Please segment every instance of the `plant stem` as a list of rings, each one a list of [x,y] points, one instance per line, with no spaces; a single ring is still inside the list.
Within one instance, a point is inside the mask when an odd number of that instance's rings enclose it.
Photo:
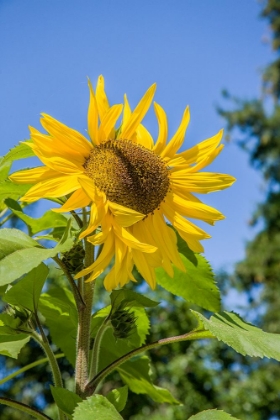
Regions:
[[[86,397],[85,388],[88,381],[89,367],[90,332],[93,296],[94,292],[94,282],[86,282],[87,276],[84,279],[79,281],[78,286],[86,306],[83,308],[78,308],[78,322],[77,345],[76,368],[75,380],[76,382],[76,393],[84,399]],[[87,267],[93,263],[94,259],[94,247],[85,238],[85,267]]]
[[[34,341],[35,340],[39,343],[45,352],[46,355],[49,361],[52,372],[53,378],[54,383],[55,387],[59,387],[63,388],[63,384],[60,370],[55,356],[52,350],[48,340],[41,325],[40,321],[36,312],[34,313],[36,321],[36,322],[41,334],[39,334],[35,331],[29,334],[33,337]],[[59,409],[58,408],[59,416],[59,420],[64,420],[65,418],[64,413]]]
[[[92,351],[92,357],[90,367],[89,379],[91,379],[95,376],[96,376],[98,372],[99,360],[100,348],[103,336],[104,336],[105,331],[109,328],[110,328],[110,323],[109,319],[106,318],[100,327],[97,333],[94,341],[94,345]]]
[[[21,368],[15,371],[11,374],[0,380],[0,385],[4,384],[5,383],[24,372],[33,368],[41,364],[48,362],[50,360],[46,357],[40,359]],[[64,353],[60,353],[53,356],[57,359],[63,357],[64,357]]]
[[[0,400],[0,404],[3,404],[9,406],[27,414],[28,414],[33,417],[34,417],[39,420],[52,420],[51,418],[42,413],[35,409],[28,406],[28,405],[6,398],[2,398],[1,396]]]
[[[86,392],[88,396],[93,394],[96,388],[101,381],[118,367],[125,362],[141,353],[154,348],[158,346],[163,345],[170,344],[175,342],[186,341],[208,338],[214,338],[209,331],[205,330],[198,331],[192,331],[188,333],[181,335],[158,340],[158,341],[145,345],[144,345],[139,348],[135,349],[116,360],[109,365],[97,374],[86,386]]]
[[[77,308],[78,310],[85,307],[86,306],[81,293],[71,274],[69,272],[66,266],[59,257],[55,256],[57,257],[53,257],[53,259],[59,266],[63,271],[69,282],[72,289]]]

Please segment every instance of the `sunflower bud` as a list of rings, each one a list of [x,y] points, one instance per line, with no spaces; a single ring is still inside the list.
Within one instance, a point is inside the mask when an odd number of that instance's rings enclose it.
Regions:
[[[124,339],[128,337],[132,332],[135,327],[135,323],[137,319],[133,313],[123,309],[124,310],[120,309],[113,313],[112,317],[111,318],[111,322],[113,329],[113,333],[116,339],[120,338]]]
[[[67,268],[68,270],[71,274],[75,274],[82,270],[84,266],[84,265],[83,261],[85,256],[85,252],[83,247],[82,245],[78,243],[78,244],[74,245],[71,250],[62,254],[63,256],[62,261]]]
[[[29,330],[30,328],[30,322],[32,318],[32,312],[24,308],[12,305],[9,305],[6,309],[6,313],[9,317],[10,320],[8,324],[12,329],[17,330]]]

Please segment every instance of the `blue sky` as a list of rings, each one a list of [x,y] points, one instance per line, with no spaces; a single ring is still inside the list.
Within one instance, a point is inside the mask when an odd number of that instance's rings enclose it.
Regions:
[[[156,101],[164,107],[168,115],[170,135],[176,130],[186,105],[190,104],[191,118],[184,146],[186,148],[214,134],[225,125],[225,121],[217,114],[215,107],[223,102],[220,91],[225,88],[236,96],[249,99],[260,95],[260,72],[273,57],[270,47],[261,41],[270,34],[266,22],[259,19],[260,5],[257,1],[231,0],[143,0],[139,1],[117,0],[94,1],[90,0],[0,0],[0,123],[1,131],[0,154],[4,154],[14,145],[28,137],[28,124],[40,128],[39,117],[41,112],[47,113],[76,129],[85,132],[88,100],[87,75],[95,83],[99,73],[104,75],[109,98],[112,103],[121,103],[126,92],[133,107],[153,81],[157,83]],[[224,151],[210,168],[211,171],[230,173],[237,178],[236,184],[228,190],[200,197],[208,204],[218,208],[228,217],[213,227],[204,226],[213,238],[204,242],[205,254],[215,268],[231,268],[233,263],[243,258],[245,241],[253,235],[248,222],[257,202],[261,200],[261,178],[248,164],[248,158],[233,142],[226,145]],[[152,110],[144,120],[151,132],[156,136],[158,127]],[[39,205],[38,212],[43,211],[44,207]]]

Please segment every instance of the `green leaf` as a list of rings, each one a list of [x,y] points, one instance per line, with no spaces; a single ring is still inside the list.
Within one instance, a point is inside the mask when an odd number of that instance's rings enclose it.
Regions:
[[[39,303],[39,310],[45,318],[45,323],[49,329],[53,341],[64,353],[67,358],[73,366],[75,365],[76,347],[76,339],[78,320],[76,307],[72,293],[66,288],[54,288],[47,292],[49,293],[42,294]]]
[[[11,357],[16,359],[17,358],[20,351],[29,340],[29,337],[25,334],[16,334],[7,336],[9,335],[0,336],[0,354]]]
[[[3,158],[0,163],[0,169],[8,162],[13,162],[13,161],[35,156],[35,155],[32,149],[26,144],[31,142],[32,141],[28,140],[20,143],[10,150]]]
[[[122,418],[115,408],[108,400],[108,399],[101,395],[93,395],[82,402],[78,404],[78,406],[75,410],[73,418],[75,420],[118,420],[122,419]]]
[[[114,389],[106,395],[106,398],[114,405],[118,412],[122,411],[125,407],[128,395],[128,387],[126,386],[116,389]]]
[[[11,198],[15,200],[22,196],[30,189],[31,185],[29,184],[15,184],[8,180],[4,180],[0,181],[0,209],[2,210],[7,207],[5,203],[4,202],[7,198]]]
[[[41,291],[45,281],[48,275],[49,269],[42,263],[37,267],[30,272],[22,279],[15,285],[9,289],[3,297],[4,301],[11,304],[20,306],[34,312],[37,308],[38,303]]]
[[[203,323],[205,329],[210,331],[212,335],[216,337],[220,341],[225,343],[239,353],[246,355],[258,357],[266,357],[275,359],[280,361],[280,334],[267,333],[256,327],[243,321],[241,317],[234,313],[222,312],[218,314],[214,314],[209,320],[199,313],[194,311],[192,311],[197,318]]]
[[[114,290],[111,294],[110,296],[112,307],[112,312],[114,312],[121,308],[122,310],[126,307],[154,307],[158,305],[158,302],[153,301],[143,295],[127,289],[122,289],[118,290]]]
[[[131,391],[137,394],[146,394],[150,396],[153,400],[159,403],[180,404],[180,402],[174,398],[168,390],[155,386],[152,382],[149,374],[150,370],[150,362],[148,356],[142,356],[135,360],[131,360],[124,363],[117,368],[117,372],[118,371],[122,379],[128,386]]]
[[[214,275],[209,264],[203,256],[199,254],[194,254],[190,251],[189,258],[181,254],[181,257],[186,270],[185,273],[174,266],[174,276],[172,279],[161,267],[156,269],[156,275],[157,283],[174,295],[179,296],[192,303],[211,311],[216,312],[220,310],[220,294],[215,282]],[[184,253],[187,255],[187,246],[186,244]],[[195,261],[193,258],[195,255]]]
[[[66,414],[71,416],[71,419],[77,405],[83,401],[78,395],[64,388],[56,387],[50,385],[52,395],[59,409],[63,411]]]
[[[34,240],[20,231],[15,229],[4,229],[0,230],[0,286],[10,283],[33,269],[45,260],[55,257],[58,253],[65,252],[72,248],[74,239],[68,236],[69,232],[69,228],[66,228],[65,234],[57,245],[53,248],[48,249],[43,247]]]
[[[237,418],[233,417],[229,414],[221,410],[213,409],[211,410],[207,410],[199,413],[190,417],[189,420],[238,420]]]
[[[68,221],[66,217],[58,213],[56,213],[50,210],[45,213],[42,217],[35,219],[23,213],[22,209],[18,207],[20,207],[17,202],[11,199],[6,199],[5,203],[14,214],[20,219],[28,225],[31,230],[31,234],[34,235],[39,232],[52,228],[61,227],[65,227]]]

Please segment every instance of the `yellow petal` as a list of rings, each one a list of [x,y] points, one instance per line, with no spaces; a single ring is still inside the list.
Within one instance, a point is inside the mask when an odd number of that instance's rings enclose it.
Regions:
[[[90,200],[95,201],[96,199],[97,194],[96,193],[96,188],[94,184],[93,180],[87,177],[79,177],[78,180],[80,184],[80,185],[84,191],[90,199]]]
[[[168,157],[169,159],[173,158],[175,154],[182,145],[184,140],[186,130],[189,123],[190,117],[189,107],[187,107],[184,112],[182,120],[179,127],[177,131],[170,141],[161,153],[160,156],[163,158]]]
[[[32,202],[37,200],[41,198],[49,198],[47,197],[54,198],[61,197],[73,192],[80,187],[76,176],[64,175],[66,176],[60,176],[53,179],[48,180],[40,182],[33,186],[21,199],[21,201],[25,201]]]
[[[14,182],[20,184],[31,184],[43,181],[49,179],[54,178],[61,175],[58,172],[51,169],[45,166],[41,167],[38,167],[30,169],[24,170],[19,171],[9,176],[9,179]]]
[[[216,221],[221,220],[225,218],[223,214],[214,208],[207,205],[199,202],[195,202],[185,199],[180,196],[173,193],[169,193],[166,198],[166,202],[176,211],[182,215],[192,218],[203,220],[208,223],[212,224]]]
[[[121,104],[117,104],[108,109],[107,113],[104,116],[101,123],[99,131],[99,141],[102,142],[109,139],[114,139],[114,128],[117,121],[122,111],[123,105]]]
[[[53,137],[57,137],[64,145],[64,146],[76,151],[78,153],[83,153],[88,154],[92,147],[90,143],[82,134],[75,130],[63,124],[57,120],[46,114],[42,113],[43,119],[42,117],[40,121],[42,125]]]
[[[74,192],[66,202],[60,208],[56,208],[52,209],[53,211],[58,213],[67,212],[77,209],[85,207],[89,205],[90,201],[89,197],[87,196],[82,188],[80,188],[75,191]]]
[[[162,208],[164,213],[168,219],[176,229],[180,229],[180,230],[197,239],[203,239],[210,238],[210,236],[206,232],[183,217],[171,207],[170,206],[168,202],[166,202],[162,204]]]
[[[145,257],[145,254],[134,249],[132,249],[132,256],[136,266],[138,270],[144,279],[150,286],[153,290],[155,288],[156,284],[156,279],[154,269],[149,266]]]
[[[133,234],[129,232],[124,228],[120,226],[115,222],[113,224],[115,233],[126,245],[130,247],[146,253],[152,253],[156,251],[157,249],[155,246],[147,244],[147,243],[139,241]]]
[[[150,228],[154,236],[157,243],[160,243],[160,250],[164,252],[169,259],[180,269],[185,272],[185,268],[179,254],[177,247],[177,241],[175,232],[171,228],[167,226],[164,220],[163,216],[161,212],[158,212],[153,215],[151,219],[152,225]]]
[[[137,129],[136,132],[136,140],[137,144],[141,145],[150,150],[152,150],[154,145],[152,136],[151,135],[147,129],[141,124],[140,124]]]
[[[168,128],[167,117],[165,112],[161,106],[155,102],[154,103],[154,109],[157,117],[158,123],[158,137],[155,145],[153,149],[155,153],[160,154],[164,149],[166,145],[168,134]]]
[[[220,130],[216,135],[210,138],[203,141],[189,149],[177,155],[169,161],[169,165],[175,168],[179,165],[193,164],[201,161],[217,148],[222,139],[223,134],[223,130]]]
[[[107,267],[110,263],[114,255],[115,248],[114,247],[114,239],[112,235],[110,235],[104,245],[100,254],[94,263],[92,264],[88,267],[79,272],[75,277],[77,279],[87,275],[90,275],[87,281],[89,281],[93,280],[101,274]]]
[[[87,228],[80,234],[79,238],[82,239],[94,231],[101,223],[101,222],[105,215],[105,208],[103,204],[99,202],[100,203],[94,203],[94,201],[91,205],[90,214],[90,219]]]
[[[90,92],[90,97],[88,111],[87,120],[88,118],[88,132],[91,139],[93,143],[97,145],[101,142],[99,142],[98,133],[98,112],[96,100],[94,93],[94,91],[91,83],[89,79],[88,80],[88,84]]]
[[[114,216],[117,224],[118,224],[123,227],[127,227],[141,220],[145,217],[145,215],[127,207],[122,206],[116,203],[112,202],[108,200],[108,204],[109,208]]]
[[[147,91],[142,98],[131,115],[128,121],[124,124],[123,123],[121,137],[124,139],[130,139],[134,133],[147,112],[150,106],[155,92],[156,86],[156,84],[153,84]]]
[[[122,126],[125,126],[129,120],[131,116],[131,110],[127,97],[126,93],[124,96],[124,102],[123,115]]]
[[[98,111],[100,117],[101,123],[109,108],[109,103],[105,92],[105,88],[104,79],[102,75],[101,74],[98,78],[96,90],[96,99]]]
[[[187,190],[185,191],[191,192],[191,191],[199,193],[207,193],[222,190],[229,187],[234,183],[236,179],[230,175],[206,172],[192,173],[187,172],[189,171],[179,171],[177,172],[172,172],[170,175],[171,182],[179,186],[182,191]]]

